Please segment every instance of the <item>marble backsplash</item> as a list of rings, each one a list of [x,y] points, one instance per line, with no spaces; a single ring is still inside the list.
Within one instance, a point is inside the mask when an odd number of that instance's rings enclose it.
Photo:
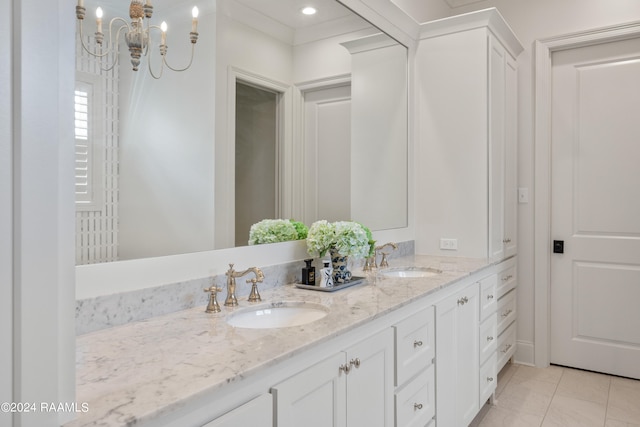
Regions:
[[[76,301],[76,334],[80,335],[107,328],[154,317],[199,306],[206,307],[208,300],[208,294],[202,291],[213,284],[223,289],[218,295],[218,301],[222,304],[226,296],[226,277],[223,273],[215,276],[196,279],[112,295],[108,295]],[[268,289],[295,282],[300,279],[301,270],[304,265],[303,261],[295,261],[290,263],[268,266],[260,266],[265,276],[264,283],[258,284],[259,290]],[[391,259],[415,254],[414,241],[398,242],[398,250],[392,252],[387,258]],[[238,285],[236,291],[237,297],[245,297],[249,295],[251,286],[245,283],[243,278],[237,281]],[[318,271],[322,266],[320,260],[316,259],[314,265]]]

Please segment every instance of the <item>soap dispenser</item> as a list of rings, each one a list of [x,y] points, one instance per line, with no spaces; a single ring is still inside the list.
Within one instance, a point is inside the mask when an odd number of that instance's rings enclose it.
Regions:
[[[330,288],[334,286],[333,277],[333,268],[331,267],[330,260],[323,260],[324,266],[321,271],[321,275],[320,286]]]
[[[303,261],[307,264],[302,270],[302,279],[301,281],[304,285],[315,286],[316,277],[315,274],[315,268],[312,264],[313,259],[307,259]]]

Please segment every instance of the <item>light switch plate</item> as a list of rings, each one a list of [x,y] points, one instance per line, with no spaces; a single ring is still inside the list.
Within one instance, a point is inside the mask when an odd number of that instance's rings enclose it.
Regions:
[[[518,202],[523,204],[525,203],[529,203],[529,195],[528,188],[520,187],[522,188],[518,188]]]

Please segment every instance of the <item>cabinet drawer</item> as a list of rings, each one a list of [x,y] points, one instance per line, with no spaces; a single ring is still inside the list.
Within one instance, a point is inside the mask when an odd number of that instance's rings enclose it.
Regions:
[[[497,275],[494,274],[480,281],[480,321],[483,321],[496,311],[497,302],[498,298],[496,293],[497,283]]]
[[[480,371],[480,376],[479,380],[480,388],[480,406],[484,405],[484,404],[490,397],[496,389],[497,383],[496,356],[494,352],[491,358],[488,359],[484,365],[481,366]]]
[[[512,323],[498,338],[497,355],[497,362],[496,371],[499,372],[504,366],[508,360],[512,357],[515,352],[516,346],[516,323]]]
[[[497,331],[497,320],[495,314],[483,322],[480,327],[480,364],[483,364],[490,356],[494,354],[497,347],[498,336]]]
[[[429,423],[435,414],[435,393],[434,370],[434,364],[427,369],[410,382],[395,395],[396,426],[412,427],[423,426]]]
[[[500,298],[516,286],[517,281],[516,270],[516,266],[514,265],[499,272],[497,276],[497,287],[496,294],[497,298]]]
[[[514,289],[504,296],[499,299],[497,307],[497,323],[498,336],[515,320],[516,316],[516,290]]]
[[[396,367],[395,383],[398,387],[403,384],[422,370],[432,364],[432,361],[435,356],[435,340],[434,307],[432,306],[415,314],[400,322],[394,326],[395,333]]]

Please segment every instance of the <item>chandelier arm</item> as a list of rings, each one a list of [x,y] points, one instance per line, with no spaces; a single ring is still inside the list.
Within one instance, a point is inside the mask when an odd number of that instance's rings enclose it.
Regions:
[[[129,23],[124,19],[120,17],[115,17],[110,21],[109,26],[109,50],[113,50],[115,51],[117,49],[113,49],[112,34],[113,36],[113,26],[114,22],[119,21],[120,21],[124,24],[118,28],[116,36],[116,42],[115,46],[118,47],[117,46],[119,42],[120,32],[125,28],[127,28],[127,30],[131,30]]]
[[[164,57],[162,63],[161,61],[160,72],[157,76],[153,71],[151,63],[152,63],[151,56],[152,55],[151,50],[148,50],[147,60],[148,68],[150,74],[153,78],[157,80],[161,78],[163,74],[164,68]]]
[[[105,68],[100,67],[102,71],[110,71],[118,64],[119,60],[119,56],[118,49],[121,31],[129,28],[127,24],[123,19],[119,18],[121,20],[126,24],[118,28],[116,35],[116,41],[114,46],[111,41],[112,29],[110,23],[110,38],[109,42],[110,46],[109,50],[104,54],[113,53],[114,57],[114,62],[109,67]],[[115,46],[115,48],[112,47]]]
[[[191,57],[187,66],[183,68],[174,68],[170,66],[166,60],[166,56],[167,55],[163,56],[163,63],[167,65],[167,67],[173,71],[180,72],[187,70],[192,64],[194,56],[195,47],[195,43],[192,43]]]
[[[79,23],[79,36],[83,50],[84,50],[89,54],[95,57],[101,58],[106,56],[110,53],[108,51],[102,54],[99,54],[92,51],[87,47],[84,40],[83,29],[82,20],[80,20]]]

